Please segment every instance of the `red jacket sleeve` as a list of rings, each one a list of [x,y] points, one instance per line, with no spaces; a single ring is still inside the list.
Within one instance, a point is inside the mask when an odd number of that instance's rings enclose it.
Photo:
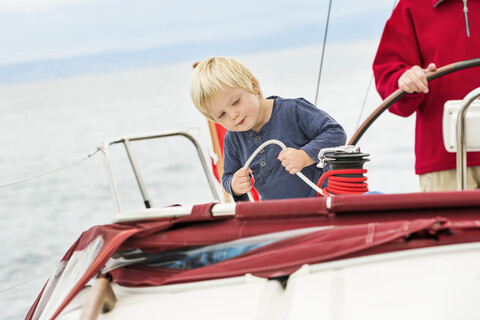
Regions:
[[[391,18],[387,21],[377,52],[373,65],[376,87],[379,94],[384,99],[398,89],[398,79],[405,71],[415,65],[423,66],[423,62],[419,51],[419,47],[414,27],[414,22],[408,6],[403,5],[401,0],[392,14]],[[418,94],[407,94],[407,96],[401,99],[388,110],[393,113],[405,117],[409,116],[417,110],[424,96],[423,92]]]

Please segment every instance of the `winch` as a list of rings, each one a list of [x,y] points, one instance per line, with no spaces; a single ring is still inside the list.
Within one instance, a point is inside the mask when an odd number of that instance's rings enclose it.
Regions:
[[[363,168],[364,163],[370,161],[367,157],[371,154],[369,154],[360,152],[360,147],[348,145],[332,148],[321,149],[318,156],[319,160],[317,167],[323,168],[327,164],[331,165],[331,170],[324,173],[318,182],[317,186],[321,187],[324,180],[328,177],[328,186],[323,189],[325,195],[338,194],[359,194],[368,192],[368,184],[366,183],[367,177],[363,175],[368,171]]]

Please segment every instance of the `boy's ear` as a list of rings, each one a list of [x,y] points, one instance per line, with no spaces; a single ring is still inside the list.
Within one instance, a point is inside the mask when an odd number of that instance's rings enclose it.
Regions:
[[[256,95],[257,94],[259,93],[259,88],[257,80],[253,77],[252,78],[252,86]]]

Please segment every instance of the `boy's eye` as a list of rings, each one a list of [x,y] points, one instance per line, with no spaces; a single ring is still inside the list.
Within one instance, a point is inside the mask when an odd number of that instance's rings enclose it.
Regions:
[[[238,104],[240,100],[240,98],[238,98],[238,99],[234,101],[232,105],[234,106]]]
[[[225,114],[225,112],[222,112],[218,117],[219,119],[223,117]]]

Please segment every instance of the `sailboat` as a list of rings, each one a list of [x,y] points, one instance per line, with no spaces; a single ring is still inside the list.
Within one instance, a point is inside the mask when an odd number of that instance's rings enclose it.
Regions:
[[[101,144],[98,148],[105,156],[106,169],[116,213],[113,224],[95,226],[83,233],[61,260],[31,308],[26,319],[142,319],[162,318],[189,319],[350,319],[421,318],[425,317],[474,319],[480,316],[476,298],[480,292],[478,281],[478,267],[480,263],[480,197],[478,191],[464,191],[465,152],[479,148],[466,144],[475,140],[467,135],[478,136],[478,112],[469,112],[473,117],[465,118],[468,109],[479,110],[480,89],[476,89],[462,100],[455,102],[444,122],[453,137],[446,138],[458,154],[459,191],[387,194],[341,193],[311,198],[242,202],[233,202],[223,191],[219,182],[222,134],[220,128],[210,127],[217,157],[211,167],[205,152],[195,138],[185,132],[160,132],[144,135],[126,136]],[[160,208],[152,207],[138,161],[130,145],[138,141],[180,136],[193,142],[215,201],[189,205],[174,205]],[[110,163],[109,147],[116,144],[124,145],[145,204],[143,210],[125,211],[121,209],[116,182]],[[346,146],[333,150],[324,150],[320,156],[331,162],[355,159],[361,162],[368,161],[356,145],[371,123],[405,93],[399,90],[386,99],[359,128]],[[480,58],[442,67],[429,77],[429,81],[449,73],[480,65]]]
[[[358,183],[363,191],[349,194],[337,193],[310,198],[261,201],[259,195],[252,194],[252,202],[233,202],[222,188],[219,179],[221,175],[223,130],[213,124],[209,124],[214,153],[211,157],[196,139],[186,131],[157,132],[138,135],[129,135],[100,144],[96,150],[104,155],[106,172],[115,212],[113,223],[94,226],[84,232],[65,254],[30,308],[26,319],[247,319],[326,319],[457,318],[478,319],[480,315],[477,300],[479,292],[478,267],[480,263],[480,192],[464,190],[465,152],[478,150],[478,91],[474,91],[463,100],[451,102],[452,108],[445,118],[446,145],[458,154],[458,191],[450,192],[420,193],[365,194],[362,182]],[[141,141],[174,137],[186,138],[196,151],[213,199],[191,205],[154,206],[144,179],[141,163],[131,145]],[[114,145],[124,145],[145,208],[137,210],[124,210],[121,205],[117,181],[112,168],[110,149]],[[405,93],[399,90],[385,100],[358,129],[345,146],[321,152],[321,160],[336,162],[355,160],[356,166],[367,160],[375,161],[358,148],[363,135],[375,120]],[[480,58],[444,66],[429,76],[429,82],[448,73],[480,66]],[[359,175],[362,181],[366,177],[363,170]]]

